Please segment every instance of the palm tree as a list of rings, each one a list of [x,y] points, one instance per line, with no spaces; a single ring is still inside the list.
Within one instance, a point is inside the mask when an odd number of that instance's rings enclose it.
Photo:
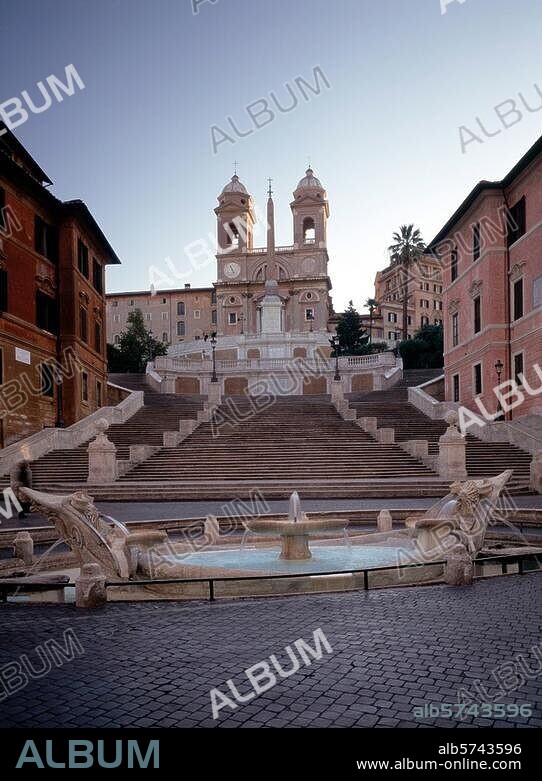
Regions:
[[[372,343],[373,317],[375,309],[377,309],[380,303],[376,299],[372,298],[368,298],[365,303],[365,307],[367,307],[369,311],[369,318],[370,322],[369,329],[369,344],[373,344]]]
[[[419,230],[411,224],[400,226],[400,231],[393,234],[393,244],[388,247],[391,257],[391,262],[401,266],[401,287],[403,311],[403,340],[406,340],[408,336],[408,301],[409,273],[414,265],[425,252],[426,247]]]

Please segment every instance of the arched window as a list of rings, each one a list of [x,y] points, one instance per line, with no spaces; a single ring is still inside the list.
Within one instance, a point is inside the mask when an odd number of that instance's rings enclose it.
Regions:
[[[238,228],[234,222],[229,223],[224,225],[227,237],[227,242],[228,246],[235,248],[239,248],[240,244],[240,240]]]
[[[303,222],[303,238],[304,244],[315,244],[315,226],[314,219],[310,217],[306,217]]]

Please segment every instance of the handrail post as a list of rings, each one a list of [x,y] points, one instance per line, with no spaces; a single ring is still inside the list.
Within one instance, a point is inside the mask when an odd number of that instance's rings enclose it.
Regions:
[[[213,579],[209,579],[209,600],[210,602],[215,601],[214,587],[214,583]]]
[[[368,571],[366,570],[363,571],[364,586],[364,590],[367,591],[369,590],[368,577]]]

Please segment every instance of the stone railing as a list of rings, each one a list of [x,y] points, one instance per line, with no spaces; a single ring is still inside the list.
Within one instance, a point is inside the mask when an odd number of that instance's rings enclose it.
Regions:
[[[0,455],[0,475],[6,475],[16,463],[22,460],[34,461],[52,450],[72,449],[93,438],[97,432],[96,425],[99,420],[104,419],[110,424],[116,424],[123,423],[134,415],[144,404],[144,395],[142,391],[131,392],[126,388],[129,395],[117,405],[103,407],[68,428],[45,428],[41,431],[3,449]]]
[[[146,367],[146,380],[149,387],[156,391],[160,392],[161,388],[162,381],[162,377],[154,369],[154,363],[149,362]]]
[[[416,387],[410,387],[408,390],[408,401],[414,406],[427,416],[433,420],[439,420],[444,419],[447,413],[458,409],[460,405],[455,402],[439,402],[422,389],[427,385],[431,384],[436,380],[431,380],[427,383]]]
[[[335,365],[335,359],[299,358],[291,358],[246,359],[216,360],[216,372],[233,371],[285,369],[294,366],[300,362],[309,369],[330,372],[334,371]],[[345,372],[354,372],[360,369],[386,368],[390,367],[393,371],[387,373],[388,386],[393,385],[400,377],[401,368],[396,366],[396,360],[394,354],[388,352],[365,356],[348,356],[339,358],[339,370]],[[212,359],[196,360],[188,358],[171,358],[164,355],[155,359],[152,371],[159,372],[212,372]]]

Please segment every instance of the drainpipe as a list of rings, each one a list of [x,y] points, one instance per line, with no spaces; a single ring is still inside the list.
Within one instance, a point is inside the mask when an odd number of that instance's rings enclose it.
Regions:
[[[508,378],[512,379],[512,358],[511,337],[512,333],[511,318],[511,299],[510,282],[511,260],[510,248],[508,242],[508,225],[507,227],[507,233],[505,237],[506,247],[506,277],[505,282],[506,288],[505,299],[506,311],[505,309],[506,323],[507,346],[506,357],[508,368]],[[504,186],[502,191],[508,217],[510,209],[509,203],[506,194]],[[513,420],[513,410],[505,414],[505,419]]]

